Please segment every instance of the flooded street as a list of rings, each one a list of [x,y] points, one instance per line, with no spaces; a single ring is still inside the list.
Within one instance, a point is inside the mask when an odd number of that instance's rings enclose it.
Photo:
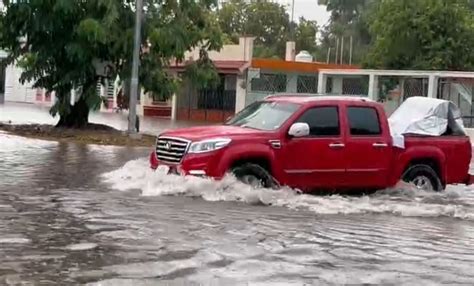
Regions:
[[[235,0],[230,1],[86,0],[2,0],[0,10],[0,286],[188,286],[389,286],[474,286],[474,0],[301,0],[297,1]]]
[[[50,107],[33,104],[8,102],[4,104],[0,104],[0,123],[27,124],[46,124],[55,125],[59,119],[58,117],[53,118],[49,113]],[[140,117],[140,132],[155,135],[162,131],[164,129],[185,127],[198,124],[196,122],[174,121],[167,119],[152,117]],[[92,111],[89,117],[89,121],[92,123],[104,124],[120,130],[127,130],[128,126],[127,118],[128,114],[125,112],[114,113],[116,112],[108,112]]]
[[[391,284],[418,285],[461,284],[472,285],[474,281],[474,190],[453,186],[443,194],[418,194],[397,190],[381,192],[367,197],[317,196],[297,195],[292,190],[272,191],[251,190],[229,177],[219,183],[195,178],[162,177],[147,170],[147,150],[47,142],[0,134],[0,258],[0,285],[75,285],[79,284],[102,285],[173,285],[279,285]]]

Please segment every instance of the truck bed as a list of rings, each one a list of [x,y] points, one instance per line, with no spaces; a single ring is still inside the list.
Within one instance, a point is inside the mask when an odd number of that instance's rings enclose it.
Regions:
[[[447,184],[456,184],[465,183],[470,178],[468,177],[472,155],[472,145],[468,136],[457,136],[453,135],[445,136],[429,136],[409,135],[405,137],[405,149],[396,148],[395,154],[396,152],[395,160],[403,160],[404,155],[414,152],[430,155],[436,154],[444,161],[440,165],[445,167],[444,174],[444,182]]]

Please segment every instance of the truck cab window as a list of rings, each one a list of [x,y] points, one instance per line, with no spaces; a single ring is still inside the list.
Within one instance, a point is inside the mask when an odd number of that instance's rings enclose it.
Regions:
[[[262,102],[256,102],[248,106],[234,117],[225,123],[226,125],[237,126],[254,129],[270,131],[280,128],[283,123],[294,114],[294,113],[300,106],[297,104],[285,102],[260,101]]]
[[[381,129],[379,120],[376,109],[369,107],[348,107],[347,111],[350,130],[350,134],[358,136],[371,135],[381,135]]]
[[[309,109],[295,122],[302,123],[307,123],[310,128],[310,136],[335,136],[340,135],[340,128],[339,119],[338,108],[334,106],[335,107],[317,107]]]

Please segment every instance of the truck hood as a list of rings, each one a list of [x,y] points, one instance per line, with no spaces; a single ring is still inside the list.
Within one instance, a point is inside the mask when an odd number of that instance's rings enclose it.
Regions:
[[[247,128],[233,126],[221,125],[216,126],[205,126],[186,128],[176,129],[163,132],[160,136],[166,136],[187,139],[192,141],[196,141],[214,138],[219,137],[229,137],[231,138],[239,136],[260,135],[268,134],[267,131],[264,131]]]

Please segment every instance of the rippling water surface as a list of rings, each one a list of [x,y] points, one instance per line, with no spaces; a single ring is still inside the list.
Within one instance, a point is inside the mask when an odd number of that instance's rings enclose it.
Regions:
[[[83,284],[98,285],[250,285],[310,285],[377,284],[405,285],[474,284],[474,190],[461,186],[451,186],[444,193],[418,193],[408,189],[385,190],[372,195],[359,197],[298,195],[292,190],[272,191],[252,190],[230,178],[217,182],[195,178],[162,176],[148,172],[146,156],[149,150],[53,143],[0,134],[0,285],[53,285]]]

